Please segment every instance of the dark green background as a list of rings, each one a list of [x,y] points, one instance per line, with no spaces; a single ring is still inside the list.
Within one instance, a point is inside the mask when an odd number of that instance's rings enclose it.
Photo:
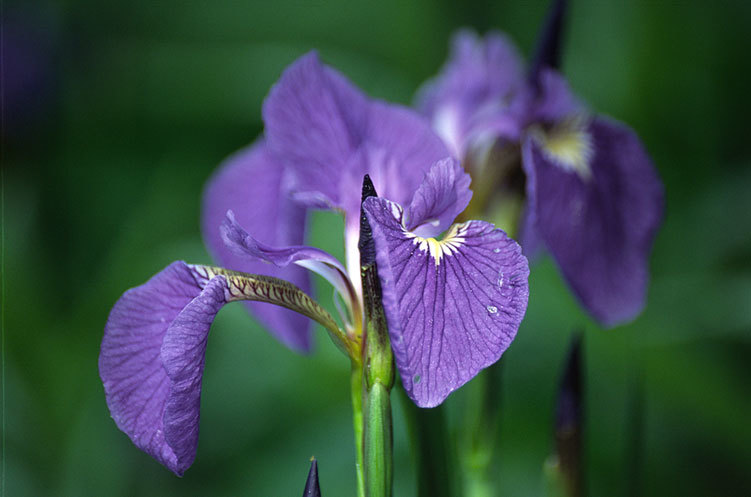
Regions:
[[[194,465],[181,480],[134,447],[109,417],[97,371],[98,348],[108,310],[125,289],[139,284],[174,259],[209,262],[198,231],[203,182],[223,158],[254,139],[261,131],[260,108],[265,94],[287,64],[312,48],[371,95],[408,104],[419,84],[437,71],[446,56],[449,34],[459,26],[503,29],[529,54],[548,1],[438,2],[196,2],[135,0],[130,2],[4,2],[4,23],[25,21],[28,43],[44,66],[43,83],[15,102],[6,96],[4,142],[4,305],[5,492],[10,496],[300,495],[311,454],[319,458],[324,496],[353,495],[354,480],[347,363],[319,329],[315,354],[306,358],[288,351],[254,323],[241,306],[231,305],[218,316],[207,351],[199,451]],[[506,358],[499,479],[503,495],[534,496],[542,490],[541,467],[551,448],[551,414],[557,378],[572,330],[585,327],[588,486],[590,495],[751,495],[751,175],[748,48],[751,10],[747,2],[573,0],[563,69],[577,93],[597,110],[629,123],[638,131],[655,161],[668,193],[665,223],[655,243],[648,308],[632,325],[602,331],[580,311],[548,259],[533,267],[528,315]],[[413,468],[398,400],[396,404],[396,496],[414,495]],[[312,243],[339,254],[340,221],[329,214],[315,217]],[[331,291],[318,281],[326,305]],[[643,385],[643,405],[637,401],[638,384]],[[447,404],[461,403],[461,392]]]

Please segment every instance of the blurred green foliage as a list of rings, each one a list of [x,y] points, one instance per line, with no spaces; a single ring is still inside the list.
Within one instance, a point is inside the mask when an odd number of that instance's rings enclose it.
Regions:
[[[221,312],[212,330],[205,373],[200,444],[195,464],[181,480],[134,447],[109,417],[97,371],[98,348],[108,311],[123,290],[141,283],[174,259],[209,262],[198,231],[202,184],[225,156],[255,139],[262,130],[260,104],[285,65],[312,48],[371,95],[408,104],[419,84],[438,70],[446,55],[450,33],[459,26],[505,30],[529,53],[548,1],[345,1],[203,2],[134,0],[130,2],[4,2],[5,42],[12,22],[26,25],[25,41],[47,69],[33,93],[5,95],[3,148],[4,200],[4,367],[6,496],[297,495],[302,491],[311,454],[319,459],[322,490],[326,496],[352,495],[354,454],[348,398],[348,364],[319,329],[316,353],[306,358],[286,350],[234,304]],[[667,191],[667,214],[655,248],[649,306],[634,323],[612,330],[600,330],[578,308],[549,259],[533,267],[528,315],[506,357],[499,477],[503,495],[539,495],[542,490],[542,465],[552,446],[552,409],[559,372],[572,330],[585,328],[588,494],[593,495],[750,495],[751,487],[751,157],[749,150],[748,48],[751,5],[745,1],[664,1],[608,2],[572,0],[563,68],[574,89],[594,108],[636,128],[656,162]],[[413,495],[415,480],[403,417],[395,399],[395,496]],[[314,217],[313,243],[340,255],[340,219],[324,214]],[[461,390],[446,405],[453,423],[460,421]],[[318,281],[319,296],[330,306],[330,289]]]

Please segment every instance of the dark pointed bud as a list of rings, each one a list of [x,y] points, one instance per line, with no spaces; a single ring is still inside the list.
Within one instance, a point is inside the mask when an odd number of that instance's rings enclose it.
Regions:
[[[303,494],[303,497],[321,497],[321,493],[319,485],[317,465],[317,462],[315,458],[311,458],[311,465]]]
[[[543,26],[538,36],[536,47],[529,74],[529,83],[538,88],[540,72],[545,68],[558,69],[561,62],[563,27],[564,20],[567,8],[567,0],[551,0],[552,2]]]
[[[577,334],[573,339],[559,390],[556,410],[555,427],[556,450],[560,473],[564,480],[567,491],[566,495],[573,497],[582,495],[582,483],[581,472],[582,468],[581,453],[583,423],[582,388],[582,366],[581,335]]]
[[[360,217],[360,236],[358,244],[360,255],[361,266],[367,266],[375,263],[375,243],[372,234],[372,229],[361,206]],[[362,198],[361,202],[363,202],[369,197],[376,197],[378,196],[369,175],[366,174],[363,179],[362,194]]]

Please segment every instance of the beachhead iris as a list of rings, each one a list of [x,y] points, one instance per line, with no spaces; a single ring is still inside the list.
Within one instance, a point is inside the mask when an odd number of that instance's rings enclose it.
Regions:
[[[358,395],[365,405],[364,436],[367,441],[379,419],[370,420],[371,412],[393,385],[391,353],[408,396],[420,407],[435,406],[486,367],[497,361],[513,340],[526,309],[528,297],[528,266],[519,246],[502,231],[481,220],[451,225],[471,200],[470,179],[426,121],[412,110],[367,98],[340,74],[322,64],[313,52],[289,66],[264,103],[265,137],[228,160],[210,181],[204,199],[203,231],[208,247],[218,261],[228,269],[175,262],[141,286],[129,290],[116,303],[106,324],[99,365],[109,408],[118,426],[139,446],[177,474],[182,474],[194,460],[197,445],[201,384],[206,343],[212,321],[222,305],[239,300],[248,301],[252,312],[284,343],[303,352],[311,347],[309,317],[321,324],[352,361],[357,394],[353,394],[357,427]],[[332,209],[344,214],[345,265],[320,249],[303,245],[309,209]],[[339,322],[311,298],[308,270],[318,273],[333,285],[340,299]]]

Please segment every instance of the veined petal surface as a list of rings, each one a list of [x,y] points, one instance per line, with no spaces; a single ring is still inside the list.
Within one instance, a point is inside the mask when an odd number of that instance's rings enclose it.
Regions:
[[[427,173],[422,183],[414,194],[407,210],[407,225],[410,230],[421,236],[435,236],[446,230],[452,222],[467,206],[472,196],[469,186],[471,181],[470,176],[463,169],[457,161],[451,158],[447,158],[435,163]]]
[[[502,231],[483,221],[473,221],[453,226],[441,241],[419,237],[406,230],[401,206],[382,198],[367,198],[363,205],[374,235],[379,276],[382,285],[384,309],[386,314],[392,347],[405,390],[419,407],[432,407],[438,405],[454,390],[468,381],[482,369],[497,361],[513,340],[526,310],[528,298],[528,264],[519,246]]]
[[[183,262],[175,262],[141,286],[128,290],[113,307],[106,325],[99,360],[99,369],[110,411],[118,427],[127,434],[136,445],[180,476],[194,462],[197,446],[201,385],[207,337],[211,323],[219,309],[226,303],[226,279],[221,275],[201,285],[192,269]]]
[[[271,277],[241,273],[221,268],[175,262],[142,285],[126,291],[113,307],[106,325],[99,360],[99,369],[109,409],[118,427],[128,435],[133,442],[180,477],[195,459],[198,440],[200,399],[207,338],[216,313],[228,302],[243,300],[259,301],[285,307],[317,321],[327,329],[338,346],[351,355],[345,336],[330,314],[299,288],[286,281]]]
[[[557,145],[551,149],[549,140],[541,140],[533,134],[526,138],[523,148],[523,165],[528,178],[527,191],[529,206],[533,210],[538,232],[583,306],[604,325],[615,325],[633,319],[645,305],[648,276],[648,259],[653,240],[662,218],[663,204],[663,189],[654,167],[638,138],[631,129],[622,124],[601,118],[594,118],[566,138],[561,136]],[[584,148],[575,143],[579,140],[588,141]],[[587,150],[584,155],[575,150]]]
[[[314,51],[300,58],[287,69],[267,97],[263,109],[267,140],[275,156],[294,170],[296,192],[299,198],[308,199],[314,207],[341,208],[352,223],[358,223],[360,204],[360,188],[363,176],[369,173],[380,194],[406,205],[432,163],[450,155],[440,138],[432,132],[428,123],[412,109],[369,99],[337,72],[321,63]]]
[[[232,210],[238,222],[253,232],[255,237],[262,242],[281,246],[302,244],[305,232],[306,216],[305,209],[290,201],[290,179],[287,171],[269,153],[265,142],[261,140],[228,158],[208,182],[204,193],[202,217],[202,229],[205,242],[209,250],[220,265],[237,271],[274,276],[291,282],[305,291],[310,292],[311,286],[309,274],[302,268],[294,265],[282,268],[251,259],[232,250],[226,246],[221,236],[220,227],[224,221],[228,210]],[[308,351],[311,345],[311,328],[308,320],[296,313],[280,307],[258,302],[248,302],[249,311],[281,341],[295,350]]]
[[[367,125],[368,100],[339,73],[321,64],[316,53],[312,52],[297,60],[286,69],[279,80],[272,88],[263,105],[263,114],[269,146],[281,159],[295,170],[297,181],[295,187],[297,192],[305,194],[307,198],[320,200],[313,207],[330,208],[339,206],[341,202],[337,179],[346,168],[349,158],[360,145]]]

